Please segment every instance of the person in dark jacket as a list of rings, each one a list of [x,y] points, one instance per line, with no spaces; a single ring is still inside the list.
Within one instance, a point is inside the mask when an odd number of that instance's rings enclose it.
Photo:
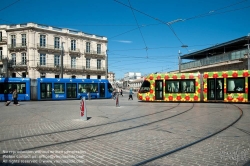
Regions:
[[[120,93],[120,95],[123,96],[123,92],[121,88]]]
[[[14,105],[19,106],[17,99],[18,98],[18,94],[16,89],[14,89],[12,96],[14,101]]]

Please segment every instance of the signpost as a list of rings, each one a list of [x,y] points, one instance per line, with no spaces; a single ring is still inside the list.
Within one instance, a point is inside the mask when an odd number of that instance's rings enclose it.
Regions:
[[[85,121],[87,121],[87,110],[86,105],[85,98],[84,96],[81,100],[80,105],[80,118]]]

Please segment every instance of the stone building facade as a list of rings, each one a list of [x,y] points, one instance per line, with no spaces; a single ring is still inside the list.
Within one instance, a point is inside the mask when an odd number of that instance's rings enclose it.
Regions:
[[[106,37],[89,34],[83,32],[62,28],[32,23],[25,23],[27,24],[7,25],[0,25],[0,77],[21,77],[38,78],[42,77],[51,78],[85,78],[102,79],[107,78],[107,56],[106,52],[108,39]]]

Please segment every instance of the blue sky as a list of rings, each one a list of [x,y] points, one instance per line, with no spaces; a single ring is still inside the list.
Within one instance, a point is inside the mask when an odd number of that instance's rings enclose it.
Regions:
[[[14,24],[30,22],[78,30],[89,33],[108,37],[108,61],[109,65],[108,69],[116,74],[116,79],[123,78],[126,72],[140,72],[144,75],[154,72],[166,72],[178,69],[178,51],[180,50],[183,55],[192,52],[247,35],[250,31],[250,0],[174,0],[116,0],[72,0],[68,1],[64,0],[0,0],[0,24]],[[187,45],[187,48],[182,48],[181,45]],[[169,26],[165,23],[172,23]],[[180,21],[173,21],[180,19]],[[130,5],[133,9],[129,8]]]

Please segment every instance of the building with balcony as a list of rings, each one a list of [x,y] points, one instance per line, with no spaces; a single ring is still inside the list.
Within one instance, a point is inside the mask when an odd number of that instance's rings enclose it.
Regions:
[[[61,77],[62,70],[64,78],[85,78],[102,79],[107,78],[107,56],[106,52],[107,48],[107,39],[106,37],[89,34],[79,31],[38,24],[32,23],[24,23],[26,24],[6,25],[0,25],[0,77],[21,77],[38,78],[40,77],[57,78]]]
[[[109,72],[108,73],[108,79],[111,84],[114,85],[115,81],[115,73],[111,71]]]
[[[250,65],[250,61],[249,57],[250,53],[249,47],[250,33],[248,36],[244,36],[240,38],[223,43],[198,51],[192,53],[186,54],[180,57],[182,61],[182,59],[187,59],[191,61],[185,63],[181,63],[181,69],[180,67],[181,72],[199,72],[201,73],[211,71],[215,71],[236,70],[242,70],[246,69],[250,70],[249,65]],[[179,71],[174,71],[177,72]]]

